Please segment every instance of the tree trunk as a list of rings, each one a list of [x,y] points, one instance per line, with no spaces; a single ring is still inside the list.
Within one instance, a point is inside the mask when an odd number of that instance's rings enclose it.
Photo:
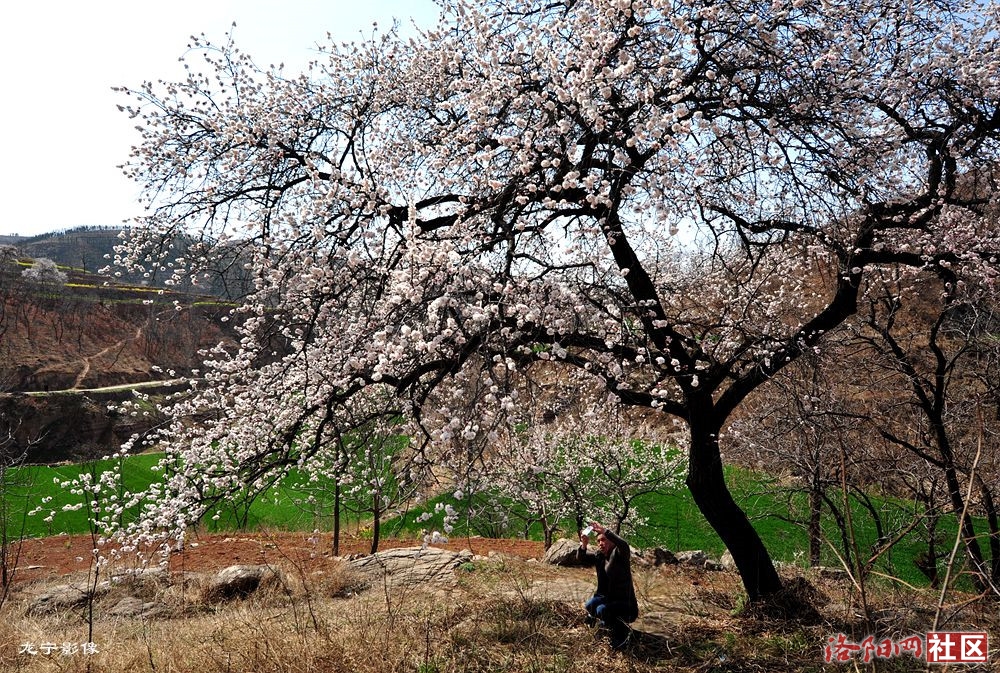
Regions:
[[[936,539],[936,530],[940,517],[935,515],[930,518],[928,529],[929,533],[927,541],[927,550],[922,554],[918,554],[914,561],[914,563],[917,567],[928,579],[932,589],[937,589],[940,585],[940,581],[937,564],[938,558]]]
[[[700,511],[719,536],[732,555],[751,603],[759,602],[782,589],[782,584],[767,550],[746,515],[734,500],[725,482],[718,442],[718,431],[715,427],[701,428],[692,422],[687,484]]]
[[[341,490],[339,480],[335,484],[333,515],[333,556],[339,556],[339,547],[341,522],[340,518],[341,512]]]
[[[989,531],[989,547],[991,551],[990,571],[993,584],[1000,583],[1000,519],[992,492],[983,479],[977,473],[976,478],[979,486],[982,502],[987,515],[987,523]]]
[[[989,573],[984,562],[984,558],[976,536],[975,527],[971,514],[966,511],[965,500],[961,492],[961,487],[949,447],[947,451],[941,446],[941,452],[945,459],[945,474],[947,487],[954,512],[958,519],[963,541],[972,566],[971,578],[974,586],[978,592],[986,591],[988,587],[987,578]]]
[[[380,540],[380,520],[381,512],[379,500],[381,496],[378,492],[372,496],[372,511],[373,515],[372,532],[372,539],[370,551],[371,555],[377,553]]]
[[[830,511],[834,519],[841,538],[841,547],[843,554],[843,561],[845,569],[849,570],[853,568],[853,555],[847,521],[836,504],[824,493],[823,498],[824,502]]]
[[[820,566],[821,558],[822,534],[821,522],[822,500],[821,484],[818,476],[814,475],[809,487],[809,522],[808,526],[809,548],[809,559],[810,567]]]

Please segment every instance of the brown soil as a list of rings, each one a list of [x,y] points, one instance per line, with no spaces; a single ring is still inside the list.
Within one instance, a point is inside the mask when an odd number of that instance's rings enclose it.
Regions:
[[[256,533],[200,534],[189,539],[183,551],[170,553],[170,569],[176,571],[213,571],[235,564],[290,563],[305,571],[321,570],[332,558],[332,536],[328,534],[316,535],[299,532],[262,532]],[[25,540],[21,547],[14,581],[46,580],[88,570],[92,556],[93,545],[90,536],[80,535],[31,539]],[[486,555],[495,552],[526,558],[542,558],[544,548],[542,542],[474,537],[454,539],[445,544],[433,546],[458,551],[469,548],[474,554]],[[371,540],[347,537],[342,539],[339,550],[341,556],[370,553]],[[379,550],[420,545],[420,541],[388,539],[380,542]]]

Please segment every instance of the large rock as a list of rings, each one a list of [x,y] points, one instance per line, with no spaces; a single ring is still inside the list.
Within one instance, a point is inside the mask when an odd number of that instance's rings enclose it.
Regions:
[[[657,547],[652,550],[653,566],[671,565],[675,565],[679,563],[677,558],[671,551]]]
[[[554,565],[566,567],[577,567],[581,565],[577,556],[577,552],[580,546],[579,540],[563,538],[555,541],[546,551],[543,557],[543,562]]]
[[[48,614],[83,606],[93,594],[95,598],[107,591],[106,586],[98,586],[92,594],[89,589],[69,584],[63,584],[51,587],[44,593],[36,597],[29,605],[27,610],[29,614]]]
[[[710,558],[707,553],[701,550],[681,551],[675,554],[676,559],[679,564],[701,568],[707,570],[718,571],[724,569],[724,564],[717,560]]]
[[[354,572],[364,577],[369,584],[388,582],[397,585],[412,585],[432,583],[452,584],[455,580],[454,570],[460,565],[471,561],[473,556],[470,550],[455,552],[429,547],[414,547],[393,549],[347,561],[348,567]]]
[[[270,566],[264,565],[233,565],[222,570],[211,580],[204,593],[204,599],[209,602],[216,602],[240,598],[246,598],[264,586],[275,586],[284,582],[278,570]]]
[[[126,596],[107,611],[107,616],[122,618],[149,618],[160,615],[165,613],[167,609],[153,601],[145,601],[138,597],[134,596]]]
[[[841,581],[850,581],[850,575],[844,568],[838,568],[822,566],[812,566],[812,572],[819,577],[826,579]]]
[[[701,550],[693,550],[689,551],[682,551],[675,554],[676,561],[680,564],[699,568],[712,571],[720,571],[725,569],[724,564],[718,560],[710,558],[707,553]]]
[[[678,564],[699,567],[703,567],[705,562],[709,559],[708,555],[703,550],[690,550],[686,551],[681,551],[674,554]]]

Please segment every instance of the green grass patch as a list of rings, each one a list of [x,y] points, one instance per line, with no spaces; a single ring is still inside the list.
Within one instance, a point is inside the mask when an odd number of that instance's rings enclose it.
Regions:
[[[31,465],[7,469],[2,476],[2,497],[6,498],[8,515],[7,527],[10,535],[28,537],[86,533],[90,531],[87,507],[75,508],[83,502],[82,496],[62,487],[62,483],[70,481],[87,471],[96,477],[106,471],[120,468],[122,472],[121,491],[136,493],[163,479],[162,474],[154,469],[164,454],[152,453],[126,457],[121,460],[99,460],[81,464],[55,465]],[[263,528],[310,531],[331,529],[334,516],[332,509],[334,485],[330,480],[311,480],[299,471],[292,470],[262,492],[245,492],[209,511],[202,522],[209,531],[255,530]],[[346,496],[342,500],[341,525],[346,528],[367,521],[361,504]],[[29,517],[24,514],[34,510],[39,510]]]
[[[311,481],[299,471],[292,470],[260,493],[244,493],[209,512],[203,523],[208,530],[224,531],[268,528],[286,530],[332,530],[334,484],[328,480]],[[23,519],[25,538],[89,532],[86,508],[63,512],[64,506],[77,506],[82,499],[60,485],[85,471],[97,474],[117,466],[117,461],[103,460],[82,465],[32,466],[10,469],[3,473],[3,495],[7,503],[9,534],[17,535]],[[806,494],[784,487],[765,475],[730,466],[726,475],[735,498],[747,513],[775,560],[806,565],[809,540],[803,523],[808,517]],[[450,534],[454,539],[467,536],[543,538],[539,525],[524,523],[527,517],[510,504],[478,494],[457,504],[449,493],[429,500],[400,507],[383,519],[382,536],[417,539],[424,531],[444,530],[443,504],[478,513],[473,517],[461,517]],[[638,548],[663,547],[673,550],[700,549],[718,557],[726,549],[700,513],[684,485],[641,497],[636,505],[648,521],[629,537]],[[920,524],[875,563],[874,570],[919,587],[928,583],[913,561],[926,549],[926,532]],[[123,488],[135,493],[163,477],[152,469],[163,455],[145,454],[122,459]],[[917,515],[912,504],[900,499],[872,496],[870,501],[882,519],[884,536],[892,537]],[[871,513],[856,499],[850,499],[858,550],[862,556],[870,555],[880,538]],[[841,536],[830,513],[823,509],[824,540],[821,563],[839,568],[837,553],[843,554]],[[342,530],[363,534],[369,519],[364,504],[343,496],[341,520]],[[939,549],[950,549],[956,530],[955,517],[945,514],[937,529]],[[562,535],[575,535],[573,521],[563,522]],[[27,518],[22,513],[40,507],[41,511]],[[977,530],[985,532],[985,521],[976,520]],[[835,492],[830,495],[836,501],[843,496]]]
[[[244,493],[231,502],[222,503],[208,512],[202,524],[210,531],[276,529],[293,531],[332,530],[334,518],[334,497],[335,485],[332,480],[325,478],[311,480],[299,470],[292,469],[271,486],[257,493]],[[365,508],[349,497],[342,496],[341,525],[358,527],[367,518],[358,513]]]
[[[218,300],[220,301],[209,301],[195,301],[190,305],[194,308],[234,308],[238,306],[238,304],[234,302]]]
[[[83,501],[82,496],[74,494],[60,485],[64,482],[69,481],[86,472],[97,475],[116,466],[117,461],[101,460],[85,464],[51,465],[30,465],[6,470],[3,477],[4,496],[7,500],[10,514],[8,530],[15,535],[21,530],[23,521],[23,536],[28,537],[39,537],[66,533],[73,534],[89,532],[88,515],[86,507],[66,512],[65,507],[75,507]],[[148,487],[157,476],[151,469],[161,456],[149,454],[129,457],[122,464],[122,487],[134,491]],[[38,510],[35,514],[26,517],[23,513]]]

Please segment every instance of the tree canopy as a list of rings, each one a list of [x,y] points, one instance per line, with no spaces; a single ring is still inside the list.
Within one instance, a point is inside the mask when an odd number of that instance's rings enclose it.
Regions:
[[[64,285],[67,281],[68,277],[66,273],[60,270],[54,261],[48,258],[37,258],[33,264],[21,273],[24,278],[36,283],[51,285]]]
[[[769,554],[724,483],[719,438],[728,419],[748,395],[854,314],[867,273],[888,265],[990,284],[996,281],[997,227],[987,215],[1000,133],[997,6],[988,2],[941,0],[780,1],[618,0],[495,0],[484,2],[447,1],[439,24],[405,40],[391,30],[354,44],[330,45],[301,76],[259,67],[234,45],[195,41],[187,79],[122,90],[143,136],[125,170],[146,188],[151,212],[117,260],[121,265],[172,271],[177,283],[211,265],[213,253],[238,247],[255,284],[237,311],[244,337],[237,351],[215,350],[190,395],[169,407],[175,421],[154,439],[170,447],[178,471],[150,503],[147,524],[181,525],[200,515],[203,498],[292,463],[307,466],[348,428],[380,417],[403,419],[419,464],[470,461],[520,414],[523,385],[539,361],[602,387],[605,402],[653,409],[676,422],[686,438],[689,486],[702,512],[732,552],[752,601],[781,589]],[[204,243],[176,261],[162,242],[198,230]],[[831,283],[817,284],[816,268],[833,270]],[[961,180],[986,184],[986,188],[958,189]]]

